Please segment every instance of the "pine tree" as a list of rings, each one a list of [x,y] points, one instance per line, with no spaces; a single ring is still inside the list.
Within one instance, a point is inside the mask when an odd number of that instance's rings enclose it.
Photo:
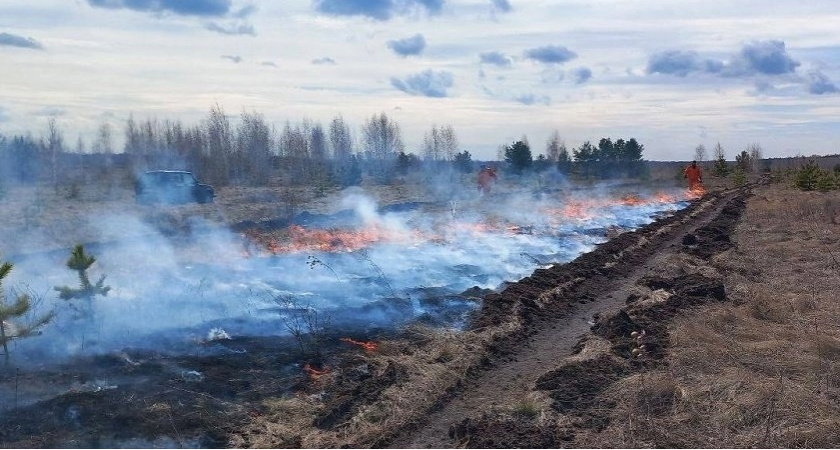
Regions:
[[[455,159],[455,166],[460,172],[464,173],[468,173],[473,170],[473,166],[472,162],[471,155],[468,151],[464,150],[464,151],[456,154]]]
[[[10,359],[10,353],[8,347],[9,342],[15,339],[31,336],[35,330],[49,322],[54,317],[52,313],[45,314],[28,324],[23,324],[19,322],[12,323],[13,320],[22,318],[31,308],[30,296],[26,295],[17,295],[13,301],[7,303],[2,287],[2,281],[12,270],[13,264],[4,261],[0,266],[0,344],[2,344],[6,364],[8,364]]]
[[[533,158],[529,147],[525,139],[515,142],[511,145],[505,148],[505,161],[510,164],[511,168],[514,173],[520,174],[525,170],[531,167],[533,162]]]
[[[722,145],[718,142],[715,147],[714,150],[715,161],[713,169],[713,173],[716,177],[721,178],[725,178],[729,174],[729,170],[724,151]]]
[[[795,172],[794,182],[795,186],[801,190],[809,191],[817,190],[819,180],[824,177],[821,169],[814,160],[810,160]]]
[[[72,288],[68,286],[54,287],[59,293],[59,297],[64,300],[70,300],[78,298],[86,300],[88,311],[90,308],[90,304],[94,296],[99,295],[106,296],[111,288],[104,285],[105,275],[102,275],[95,284],[91,284],[87,271],[97,260],[94,256],[85,254],[83,245],[77,244],[71,252],[71,255],[66,264],[68,268],[77,272],[79,279],[79,288]]]

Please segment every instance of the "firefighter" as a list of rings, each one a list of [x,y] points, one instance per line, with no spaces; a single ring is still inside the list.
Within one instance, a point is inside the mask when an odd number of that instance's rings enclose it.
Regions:
[[[697,164],[696,160],[684,169],[684,178],[688,179],[689,185],[689,190],[693,191],[702,189],[702,175],[701,168]]]
[[[492,185],[495,180],[497,176],[494,168],[486,166],[482,166],[481,170],[479,171],[477,179],[478,185],[478,190],[480,194],[485,195],[489,194],[491,190]]]

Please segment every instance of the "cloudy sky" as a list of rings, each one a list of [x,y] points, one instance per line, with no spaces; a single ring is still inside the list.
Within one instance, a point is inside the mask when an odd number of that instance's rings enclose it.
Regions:
[[[424,136],[434,125],[453,125],[462,146],[477,159],[496,158],[497,148],[527,135],[535,155],[543,152],[549,135],[556,129],[570,148],[605,137],[638,139],[645,147],[647,160],[687,160],[699,143],[710,149],[720,141],[730,159],[751,143],[760,143],[766,157],[840,153],[840,10],[834,0],[259,0],[1,0],[0,5],[0,133],[42,135],[50,118],[55,118],[69,142],[90,141],[101,123],[110,123],[121,137],[127,117],[179,120],[188,124],[199,124],[216,102],[234,118],[244,111],[258,111],[279,128],[306,118],[326,124],[340,113],[358,136],[363,121],[383,111],[400,124],[407,150],[418,153]]]

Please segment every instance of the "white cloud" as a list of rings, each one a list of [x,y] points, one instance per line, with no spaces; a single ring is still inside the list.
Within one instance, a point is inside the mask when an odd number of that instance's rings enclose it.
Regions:
[[[201,2],[98,0],[85,2],[8,0],[0,1],[0,33],[38,40],[42,50],[1,46],[0,91],[6,118],[2,133],[44,132],[47,107],[66,111],[58,119],[69,136],[93,136],[103,117],[111,117],[118,134],[128,115],[199,123],[216,101],[228,111],[257,110],[275,124],[307,118],[325,123],[339,113],[356,129],[374,112],[391,111],[403,130],[407,150],[416,151],[432,122],[454,126],[462,146],[478,158],[494,158],[497,145],[527,135],[537,149],[556,128],[570,146],[605,136],[637,137],[645,146],[647,158],[675,159],[698,144],[720,141],[730,147],[761,140],[767,156],[834,139],[831,113],[840,74],[840,55],[840,38],[835,29],[840,17],[833,2],[779,3],[768,9],[763,1],[686,0],[679,9],[670,1],[636,0],[547,2],[532,0],[501,2],[492,0],[434,1],[385,0],[260,2],[258,12],[246,1],[208,0]],[[421,57],[397,58],[387,42],[420,35],[424,41]],[[784,109],[793,103],[804,124],[791,127]],[[715,64],[741,69],[741,76],[722,77]],[[662,60],[656,71],[652,56],[679,51]]]

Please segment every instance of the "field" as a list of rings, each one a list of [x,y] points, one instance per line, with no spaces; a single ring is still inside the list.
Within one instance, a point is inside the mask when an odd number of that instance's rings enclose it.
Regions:
[[[491,200],[474,198],[470,178],[456,181],[465,194],[455,199],[422,184],[361,188],[363,194],[415,224],[417,217],[464,217],[469,210],[500,230],[467,235],[479,244],[463,244],[465,234],[428,239],[435,247],[454,248],[469,254],[519,241],[530,246],[531,269],[492,288],[454,286],[443,296],[415,290],[409,298],[421,302],[426,315],[411,315],[393,304],[359,307],[352,314],[390,311],[387,322],[401,317],[403,327],[347,321],[312,327],[307,338],[289,332],[288,317],[314,321],[306,307],[274,306],[260,331],[274,326],[276,333],[253,333],[255,324],[221,320],[232,310],[215,311],[223,286],[236,286],[235,272],[266,276],[230,247],[277,266],[290,258],[273,252],[272,242],[297,242],[286,227],[297,219],[315,222],[341,216],[344,192],[242,187],[222,190],[215,205],[137,206],[125,186],[54,191],[46,186],[8,189],[0,203],[0,257],[14,261],[22,276],[33,274],[26,261],[44,261],[58,268],[72,246],[83,242],[92,253],[156,262],[173,247],[179,263],[197,270],[212,261],[227,269],[189,278],[169,266],[145,274],[161,286],[150,292],[142,275],[132,286],[138,299],[153,291],[165,311],[153,316],[137,309],[104,308],[99,318],[130,316],[126,322],[161,322],[176,314],[178,305],[200,300],[201,328],[186,322],[179,330],[194,330],[195,340],[186,344],[164,330],[141,337],[147,345],[106,348],[107,323],[79,340],[78,319],[48,324],[40,336],[13,341],[11,365],[0,371],[0,443],[6,447],[342,447],[836,447],[840,441],[837,408],[840,331],[835,322],[840,271],[840,195],[796,191],[783,180],[760,180],[738,189],[728,180],[709,180],[707,194],[668,212],[652,223],[615,227],[596,222],[565,232],[589,252],[562,264],[544,264],[546,255],[560,255],[557,249],[544,250],[539,221],[529,229],[515,212],[541,192],[534,205],[570,198],[595,187],[527,185],[504,179]],[[622,220],[656,193],[681,191],[672,179],[652,186],[598,186],[604,198],[619,200],[606,211]],[[368,277],[378,293],[404,288],[383,253],[364,253],[347,265],[375,269],[388,276]],[[303,277],[348,278],[340,257],[298,263]],[[3,288],[30,289],[45,305],[54,292],[18,278]],[[60,351],[25,342],[55,335],[58,326],[68,346]],[[100,267],[117,290],[132,273],[122,274],[103,256]],[[73,282],[73,275],[50,269],[39,274],[49,286]],[[332,236],[327,241],[349,253],[360,253],[349,238]],[[485,276],[471,264],[450,265],[470,277]],[[186,287],[175,295],[170,288],[178,283]],[[133,298],[123,290],[116,298]]]

